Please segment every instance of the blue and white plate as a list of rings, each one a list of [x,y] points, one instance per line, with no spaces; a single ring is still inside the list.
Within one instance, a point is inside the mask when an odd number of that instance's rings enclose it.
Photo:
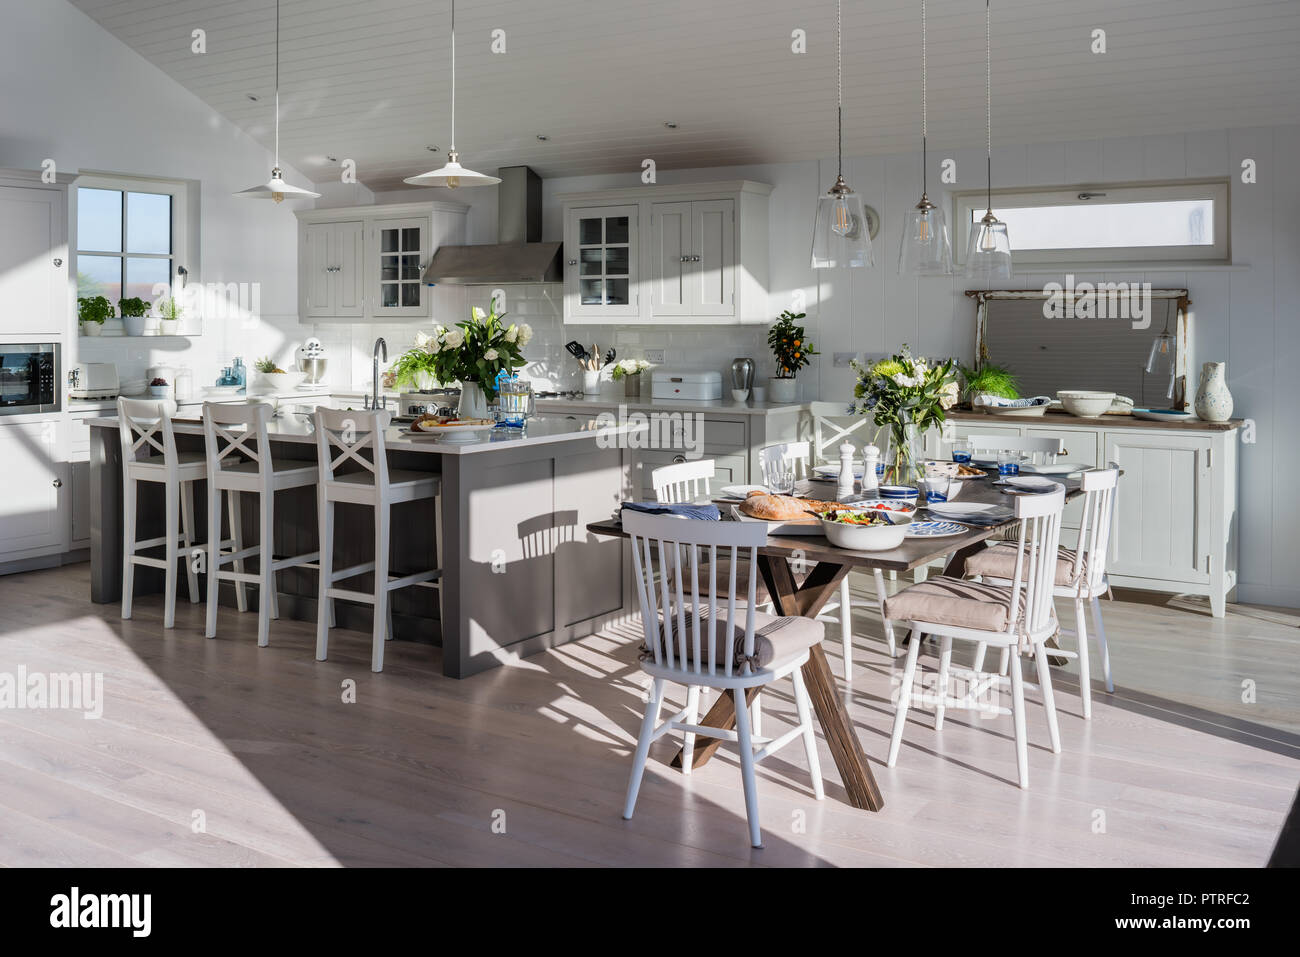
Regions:
[[[880,485],[877,490],[883,499],[915,499],[918,495],[918,489],[914,487],[889,485]]]
[[[905,538],[933,538],[957,535],[969,531],[967,527],[954,522],[942,521],[926,521],[922,522],[912,522],[905,531]]]

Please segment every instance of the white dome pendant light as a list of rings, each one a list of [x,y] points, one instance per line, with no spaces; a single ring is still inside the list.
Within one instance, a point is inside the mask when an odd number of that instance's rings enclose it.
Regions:
[[[841,3],[837,0],[836,40],[837,46],[837,138],[838,172],[836,181],[827,193],[818,198],[811,257],[811,268],[862,267],[873,265],[871,238],[861,197],[845,183],[842,173],[842,67],[841,44]]]
[[[1007,226],[994,215],[991,206],[991,20],[989,0],[986,0],[986,108],[988,197],[986,213],[979,223],[971,225],[965,270],[967,277],[985,281],[1010,281],[1012,272],[1012,257]]]
[[[292,199],[317,198],[322,194],[290,185],[283,180],[279,159],[279,106],[280,2],[276,0],[275,54],[275,161],[270,180],[264,184],[234,193],[233,196],[254,199],[269,199],[278,204],[287,197]]]
[[[919,202],[908,215],[900,247],[898,271],[902,275],[949,275],[953,272],[949,234],[943,210],[930,201],[927,194],[927,149],[928,127],[927,96],[928,92],[926,3],[921,1],[921,25],[922,157],[923,191]]]
[[[486,175],[461,167],[455,144],[455,0],[451,1],[451,144],[448,152],[446,165],[438,169],[404,179],[405,183],[416,186],[456,188],[465,187],[495,185],[501,182],[500,178]]]

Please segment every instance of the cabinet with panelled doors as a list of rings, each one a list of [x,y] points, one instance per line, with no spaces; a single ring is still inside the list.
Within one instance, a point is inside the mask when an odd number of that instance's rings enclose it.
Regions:
[[[672,186],[657,185],[558,195],[565,214],[565,322],[575,324],[592,323],[717,325],[770,322],[767,294],[769,268],[767,225],[770,186],[745,180]]]
[[[314,321],[356,321],[429,317],[434,290],[422,281],[423,270],[439,246],[465,244],[467,206],[457,202],[441,201],[295,211],[299,221],[299,318]]]
[[[1223,617],[1226,603],[1234,598],[1237,581],[1237,468],[1240,421],[1219,425],[1209,423],[1151,424],[1124,416],[1108,416],[1100,420],[1050,414],[1013,425],[976,414],[958,413],[945,425],[948,439],[995,434],[1056,437],[1064,442],[1063,460],[1093,466],[1114,462],[1124,471],[1118,487],[1107,572],[1113,585],[1165,592],[1208,596],[1213,616]],[[927,455],[947,458],[951,447],[938,430],[930,430],[925,437]],[[1074,546],[1071,529],[1078,529],[1079,507],[1072,502],[1063,518],[1063,543]]]

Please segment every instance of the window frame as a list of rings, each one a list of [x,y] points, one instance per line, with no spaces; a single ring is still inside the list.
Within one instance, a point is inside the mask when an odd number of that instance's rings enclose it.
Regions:
[[[1016,247],[1014,217],[1008,219],[1014,270],[1023,265],[1068,265],[1075,264],[1128,266],[1135,263],[1168,265],[1227,265],[1231,263],[1230,232],[1230,192],[1228,179],[1196,179],[1138,183],[1107,183],[1035,188],[1005,188],[992,190],[994,212],[1000,207],[1105,205],[1121,203],[1208,199],[1213,203],[1213,244],[1202,246],[1076,247],[1056,249],[1020,249]],[[972,190],[952,193],[956,263],[964,266],[973,213],[977,220],[987,208],[987,190]],[[1105,198],[1079,199],[1082,193],[1106,193]]]
[[[81,255],[116,257],[122,260],[122,287],[125,291],[126,275],[126,260],[131,258],[169,260],[169,281],[175,289],[179,268],[185,267],[188,260],[189,225],[187,204],[188,196],[188,184],[182,181],[121,174],[88,174],[79,175],[71,185],[71,201],[69,205],[69,248],[73,277],[78,275],[78,261]],[[123,193],[122,240],[121,251],[81,249],[79,230],[79,192],[81,188],[108,190]],[[171,197],[171,250],[169,254],[131,252],[127,248],[126,238],[128,229],[129,199],[126,194],[131,192],[165,194]]]

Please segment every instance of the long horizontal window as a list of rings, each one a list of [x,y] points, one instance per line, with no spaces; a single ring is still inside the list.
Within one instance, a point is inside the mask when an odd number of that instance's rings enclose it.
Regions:
[[[1225,181],[1132,186],[1093,186],[1064,189],[993,192],[993,212],[1008,225],[1014,261],[1018,264],[1062,264],[1100,262],[1195,262],[1199,263],[1228,262],[1228,187]],[[955,196],[959,257],[963,257],[970,229],[986,212],[986,196],[978,192]]]

